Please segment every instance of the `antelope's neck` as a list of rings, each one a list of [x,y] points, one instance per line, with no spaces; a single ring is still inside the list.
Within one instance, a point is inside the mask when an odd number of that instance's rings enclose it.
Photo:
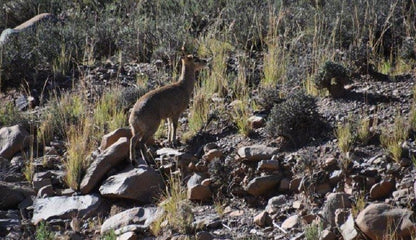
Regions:
[[[188,67],[184,64],[183,63],[182,68],[181,75],[179,79],[179,83],[184,87],[189,95],[192,93],[194,87],[195,81],[195,74],[194,70],[190,67]]]

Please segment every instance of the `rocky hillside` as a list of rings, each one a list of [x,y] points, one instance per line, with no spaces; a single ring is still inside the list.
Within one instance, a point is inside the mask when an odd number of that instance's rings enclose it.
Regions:
[[[388,239],[416,239],[416,180],[416,32],[416,1],[401,0],[385,3],[354,1],[242,1],[238,4],[233,1],[88,1],[65,3],[58,1],[1,0],[0,18],[7,20],[0,23],[0,88],[0,205],[0,239],[326,239],[371,240]],[[163,121],[153,138],[147,142],[148,165],[138,157],[139,166],[133,166],[129,160],[129,144],[131,136],[128,119],[133,104],[145,93],[176,81],[181,73],[181,48],[184,44],[189,53],[209,60],[209,66],[199,72],[189,108],[179,118],[178,143],[174,148],[167,140],[167,122]]]

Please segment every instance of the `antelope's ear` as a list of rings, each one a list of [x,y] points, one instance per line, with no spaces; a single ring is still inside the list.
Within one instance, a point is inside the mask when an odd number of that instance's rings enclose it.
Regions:
[[[190,60],[191,60],[195,57],[194,56],[190,54],[191,55],[186,55],[186,58]]]

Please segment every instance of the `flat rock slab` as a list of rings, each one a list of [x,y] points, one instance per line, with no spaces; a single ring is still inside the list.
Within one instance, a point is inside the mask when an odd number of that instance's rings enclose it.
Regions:
[[[0,182],[0,209],[8,209],[17,208],[19,203],[20,203],[31,196],[31,195],[35,195],[35,192],[30,188],[26,186],[19,185],[15,183],[9,183],[1,181]]]
[[[81,193],[86,194],[91,192],[104,177],[107,172],[112,168],[121,162],[128,157],[129,149],[129,143],[128,138],[122,137],[99,155],[91,164],[87,170],[85,175],[80,185],[80,189]]]
[[[259,196],[264,194],[275,189],[277,189],[278,183],[279,185],[280,178],[279,176],[271,175],[267,176],[265,176],[257,177],[250,181],[246,187],[245,189],[248,193],[253,195],[255,196]]]
[[[104,222],[101,227],[101,233],[102,235],[112,230],[116,230],[129,225],[140,225],[141,229],[145,230],[149,228],[149,227],[156,219],[160,217],[163,212],[163,210],[159,208],[153,207],[149,207],[145,208],[141,207],[136,207],[119,213],[115,215],[110,217],[106,220]]]
[[[16,153],[21,151],[22,150],[27,146],[29,142],[28,140],[29,134],[22,126],[18,125],[13,125],[15,126],[8,127],[4,127],[0,129],[0,156],[10,160]]]
[[[36,225],[41,221],[46,220],[57,218],[72,218],[73,216],[86,217],[93,215],[98,209],[101,203],[101,198],[97,195],[83,195],[81,196],[60,196],[45,198],[40,198],[35,200],[33,204],[34,210],[32,219],[32,223]]]
[[[150,203],[156,200],[164,186],[163,180],[160,174],[152,168],[144,165],[140,165],[139,167],[112,176],[105,180],[103,184],[99,190],[102,195],[107,197],[118,198],[122,198],[127,199],[136,200],[142,203]]]
[[[379,203],[375,204],[371,204],[364,209],[359,214],[356,219],[356,223],[360,230],[372,240],[382,239],[389,234],[394,233],[397,239],[408,239],[415,234],[416,225],[411,221],[411,217],[413,213],[411,210],[399,208],[396,208],[384,203]]]
[[[239,148],[237,153],[239,161],[254,161],[267,160],[271,159],[272,156],[278,153],[279,149],[279,148],[272,147],[268,147],[264,145],[253,145],[251,146],[247,146]]]

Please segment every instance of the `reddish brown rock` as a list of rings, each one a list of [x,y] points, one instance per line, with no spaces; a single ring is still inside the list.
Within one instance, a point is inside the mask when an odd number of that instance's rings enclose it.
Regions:
[[[398,239],[406,239],[414,236],[416,227],[414,223],[412,222],[411,217],[413,213],[411,210],[399,208],[395,208],[387,204],[383,203],[379,203],[375,204],[371,204],[364,209],[359,214],[356,219],[356,223],[360,230],[371,239],[374,240],[382,239],[389,234],[395,234],[394,236]]]
[[[372,186],[372,187],[370,190],[370,198],[375,199],[382,199],[388,197],[392,192],[394,188],[394,184],[390,181],[386,181],[384,180]]]

